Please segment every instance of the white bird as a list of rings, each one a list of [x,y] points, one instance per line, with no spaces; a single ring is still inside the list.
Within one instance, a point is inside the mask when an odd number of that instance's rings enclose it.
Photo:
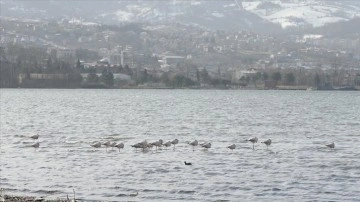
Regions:
[[[30,136],[31,139],[37,140],[39,138],[39,134],[34,135]]]
[[[150,143],[149,142],[146,146],[146,148],[150,148],[149,149],[153,148],[154,145]]]
[[[234,144],[231,145],[226,148],[230,148],[228,149],[233,150],[236,148],[236,145]]]
[[[198,145],[198,141],[196,140],[194,141],[190,143],[189,143],[192,147],[193,145],[193,152],[195,147],[196,146]]]
[[[207,149],[211,148],[211,143],[205,143],[207,144],[202,144],[201,146]]]
[[[145,150],[148,146],[148,142],[145,140],[139,143],[141,147],[139,148],[143,148],[142,149],[144,153]]]
[[[137,151],[137,149],[142,148],[142,145],[140,143],[136,143],[136,144],[130,146],[133,147],[135,148],[135,151]]]
[[[35,148],[35,152],[36,151],[37,147],[38,149],[40,144],[38,143],[40,142],[38,142],[33,144],[30,146]]]
[[[117,147],[119,150],[120,153],[120,149],[123,149],[124,147],[124,143],[119,143],[114,146]]]
[[[261,143],[264,143],[267,147],[267,149],[269,145],[270,147],[271,143],[271,139],[269,139]]]
[[[175,151],[175,146],[177,143],[178,145],[179,141],[180,140],[176,139],[172,141],[171,140],[171,144],[173,144],[174,145],[174,149]]]
[[[106,149],[107,152],[107,148],[111,145],[111,142],[109,141],[105,141],[107,142],[102,143],[102,145],[105,145]]]
[[[169,141],[163,144],[166,148],[167,150],[167,147],[170,147],[172,143],[170,142],[172,141]]]
[[[151,143],[151,145],[155,146],[157,152],[158,147],[161,147],[162,143],[160,140],[158,141],[154,141],[156,142]]]
[[[254,144],[258,142],[258,138],[256,137],[254,137],[248,140],[249,141],[253,143],[253,150],[254,148]]]
[[[116,142],[112,142],[110,145],[111,148],[113,149],[116,145],[117,143]]]
[[[328,144],[324,145],[330,148],[333,149],[335,148],[335,146],[334,141],[333,143]]]
[[[139,143],[139,144],[143,146],[147,146],[148,142],[145,140]]]
[[[142,141],[144,142],[137,143],[134,145],[130,145],[133,147],[137,150],[139,148],[141,148],[144,152],[146,147],[147,149],[148,144],[146,140]]]
[[[96,148],[100,148],[101,146],[101,142],[97,142],[92,144],[89,146]]]

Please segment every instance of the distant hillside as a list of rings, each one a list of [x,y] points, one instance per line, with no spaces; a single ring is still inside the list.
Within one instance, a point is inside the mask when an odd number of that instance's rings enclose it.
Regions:
[[[356,36],[354,35],[360,36],[360,17],[353,19],[346,22],[340,22],[332,24],[325,25],[324,27],[315,28],[312,32],[316,34],[322,34],[331,37],[341,37],[345,38],[347,37]]]
[[[215,30],[219,29],[228,30],[250,30],[262,33],[276,33],[284,30],[299,29],[304,30],[314,27],[323,27],[330,24],[341,22],[357,23],[351,20],[360,16],[360,1],[354,0],[341,1],[305,0],[255,0],[251,1],[231,0],[214,0],[210,1],[180,0],[172,0],[166,1],[160,0],[144,1],[146,0],[120,1],[68,1],[64,0],[48,1],[39,0],[25,1],[1,0],[1,15],[28,18],[67,19],[77,23],[86,22],[112,24],[116,24],[128,22],[146,22],[159,23],[176,22],[184,24],[189,24]]]

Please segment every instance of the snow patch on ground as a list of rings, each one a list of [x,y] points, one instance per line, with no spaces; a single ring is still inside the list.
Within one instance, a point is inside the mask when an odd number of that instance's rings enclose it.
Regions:
[[[214,12],[211,14],[215,17],[220,18],[224,17],[224,14],[218,12]]]
[[[233,3],[232,4],[228,4],[223,6],[225,8],[231,7],[235,7],[237,5]]]
[[[120,10],[119,10],[115,12],[115,14],[117,17],[119,21],[127,21],[127,22],[132,20],[134,18],[134,14],[126,11]]]
[[[284,28],[309,24],[315,27],[323,26],[326,24],[333,23],[341,21],[345,21],[357,16],[360,16],[360,7],[352,6],[350,7],[344,3],[336,3],[328,1],[314,1],[292,2],[288,2],[284,3],[278,0],[274,1],[267,1],[280,6],[279,8],[259,9],[259,5],[263,3],[262,1],[242,2],[242,5],[244,9],[257,15],[261,17],[266,20],[280,24]]]

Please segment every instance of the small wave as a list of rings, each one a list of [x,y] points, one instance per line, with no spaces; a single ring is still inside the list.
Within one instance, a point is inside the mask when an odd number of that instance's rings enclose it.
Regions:
[[[213,172],[208,172],[204,174],[207,176],[212,176],[221,175],[221,173]]]
[[[241,190],[241,188],[240,187],[236,187],[232,186],[228,188],[231,190]]]
[[[155,192],[159,193],[164,192],[163,190],[159,190],[147,189],[143,189],[142,192]]]
[[[47,195],[59,194],[62,193],[61,191],[57,190],[37,190],[35,191],[31,192],[34,193],[35,193]]]
[[[180,194],[192,194],[196,193],[196,191],[188,190],[181,190],[177,192]]]

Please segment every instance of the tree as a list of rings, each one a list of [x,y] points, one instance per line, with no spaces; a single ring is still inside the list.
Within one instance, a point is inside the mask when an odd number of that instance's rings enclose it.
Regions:
[[[170,85],[170,81],[168,73],[163,73],[160,77],[160,81],[164,83],[165,85],[169,86]]]
[[[182,75],[175,75],[173,79],[172,78],[172,83],[173,87],[187,87],[195,85],[195,83],[190,79]]]
[[[200,77],[204,83],[209,83],[210,79],[210,77],[207,70],[206,69],[205,67],[200,73]]]
[[[239,80],[240,84],[239,82],[240,86],[247,86],[248,85],[247,78],[246,76],[241,76],[241,78]]]
[[[120,66],[118,68],[118,72],[120,73],[124,73],[124,69],[122,65],[120,63]]]
[[[145,69],[143,73],[143,82],[147,82],[148,78],[148,76],[147,69]]]
[[[319,87],[321,83],[321,81],[320,77],[318,73],[316,73],[314,78],[314,82],[316,87]]]
[[[281,79],[282,77],[280,72],[274,72],[271,77],[272,77],[272,78],[277,84],[280,80],[281,82]]]
[[[124,68],[124,73],[131,76],[133,75],[133,72],[132,71],[127,64],[126,64]]]
[[[360,86],[360,74],[358,74],[360,73],[356,74],[356,76],[354,80],[355,87],[356,86]]]
[[[84,68],[82,64],[81,66],[81,64],[79,57],[76,63],[76,70],[82,70]]]
[[[294,84],[295,82],[295,77],[293,73],[291,72],[289,74],[288,72],[285,76],[286,82],[288,84]]]
[[[47,61],[47,65],[46,66],[47,70],[51,72],[53,68],[53,63],[51,57],[48,57]]]
[[[258,72],[256,74],[251,76],[252,81],[255,87],[256,87],[257,83],[257,81],[261,78],[261,74],[262,73]]]
[[[269,76],[265,71],[263,74],[262,72],[262,77],[263,81],[264,81],[268,80]]]
[[[102,72],[101,79],[104,83],[105,84],[110,87],[112,87],[114,83],[114,77],[113,73],[109,70],[105,70]]]
[[[197,82],[200,83],[200,73],[198,69],[197,68],[196,73]]]
[[[92,69],[89,69],[89,73],[87,78],[87,82],[90,83],[98,83],[99,79],[99,78],[96,73],[96,71],[93,67]]]

